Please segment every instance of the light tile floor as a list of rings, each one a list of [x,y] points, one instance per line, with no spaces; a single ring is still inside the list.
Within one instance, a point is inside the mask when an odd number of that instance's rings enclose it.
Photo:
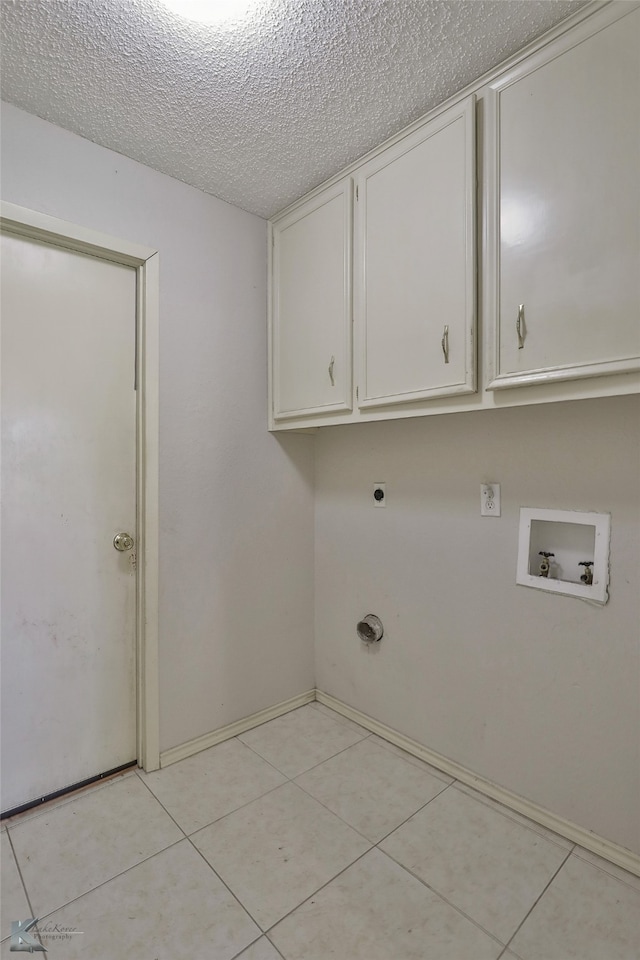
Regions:
[[[640,960],[640,880],[470,789],[315,702],[154,774],[134,771],[6,822],[2,831],[2,958],[10,958],[11,921],[35,917],[49,960],[187,960],[555,960]]]

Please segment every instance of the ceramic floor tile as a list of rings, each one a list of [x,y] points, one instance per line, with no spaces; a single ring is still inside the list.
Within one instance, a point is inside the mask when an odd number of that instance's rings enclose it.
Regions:
[[[595,854],[581,847],[576,847],[573,855],[601,869],[605,872],[631,886],[640,892],[640,876],[633,874]]]
[[[566,850],[514,822],[464,794],[450,787],[381,843],[381,848],[496,937],[506,943],[567,856]]]
[[[192,836],[193,842],[262,928],[266,930],[369,848],[370,844],[294,784],[286,784],[274,791],[207,827]]]
[[[141,778],[185,832],[189,834],[212,822],[285,782],[286,778],[241,742],[233,738],[151,774],[140,773]]]
[[[433,776],[448,784],[454,783],[454,779],[431,765],[384,739],[372,734],[370,738],[371,742],[376,744],[401,757],[419,769],[425,770]]]
[[[500,945],[378,850],[372,850],[297,909],[269,932],[269,937],[287,960],[326,960],[332,956],[340,960],[471,960],[496,960],[503,949]]]
[[[240,735],[240,739],[289,778],[293,778],[357,742],[365,736],[327,717],[309,705],[282,716]]]
[[[464,793],[503,815],[528,828],[542,836],[556,843],[569,851],[573,849],[574,843],[551,830],[514,811],[497,801],[458,781],[455,785],[455,789]]]
[[[255,924],[188,841],[184,840],[104,884],[40,921],[43,942],[52,960],[87,960],[113,960],[117,958],[139,958],[143,960],[174,960],[188,957],[230,960],[261,934]],[[47,942],[47,932],[61,926],[81,931],[62,943],[53,939]]]
[[[572,854],[567,862],[544,894],[510,944],[510,949],[522,960],[624,960],[640,960],[640,892]]]
[[[370,737],[370,731],[340,714],[323,704],[317,701],[313,701],[309,706],[320,713],[320,714],[341,724],[354,732],[358,733],[363,737]]]
[[[439,793],[448,787],[442,781],[408,763],[404,759],[365,739],[298,777],[296,783],[374,843],[379,841]]]
[[[6,829],[0,836],[1,898],[0,940],[11,936],[11,922],[25,920],[31,916],[28,903],[20,877]]]
[[[282,960],[281,956],[275,948],[266,937],[263,937],[244,951],[237,958],[237,960]]]
[[[87,794],[11,828],[12,841],[33,909],[41,917],[182,838],[183,834],[137,777],[134,776]]]

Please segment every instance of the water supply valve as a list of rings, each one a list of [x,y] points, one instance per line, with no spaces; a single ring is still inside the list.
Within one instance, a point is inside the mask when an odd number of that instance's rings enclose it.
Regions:
[[[549,558],[556,556],[551,552],[539,551],[539,555],[543,558],[540,562],[539,569],[539,575],[546,578],[549,576],[550,566],[550,562]]]
[[[593,567],[594,561],[581,561],[578,565],[585,568],[584,573],[580,577],[581,582],[587,585],[593,585]]]

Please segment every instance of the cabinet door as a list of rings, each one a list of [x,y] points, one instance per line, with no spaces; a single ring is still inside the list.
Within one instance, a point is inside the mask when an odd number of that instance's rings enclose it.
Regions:
[[[636,9],[611,24],[612,14],[606,9],[578,26],[571,34],[538,53],[493,84],[488,98],[490,142],[492,146],[489,221],[490,248],[488,321],[496,320],[490,389],[638,370],[640,351],[640,116],[637,105],[640,88],[640,10]]]
[[[471,97],[407,136],[365,165],[357,177],[357,249],[356,312],[359,334],[360,370],[358,393],[360,408],[401,403],[475,391],[475,101]]]
[[[272,398],[274,419],[284,419],[352,409],[351,342],[351,279],[352,181],[347,179],[305,203],[273,225],[272,300]]]

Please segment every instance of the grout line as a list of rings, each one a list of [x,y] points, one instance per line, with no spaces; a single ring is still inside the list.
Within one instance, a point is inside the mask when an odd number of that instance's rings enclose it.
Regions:
[[[105,880],[74,898],[56,907],[48,913],[44,914],[37,919],[41,920],[48,919],[60,910],[69,906],[86,896],[94,892],[101,887],[123,876],[140,865],[167,851],[173,847],[186,841],[189,842],[192,847],[227,890],[242,909],[256,925],[261,932],[259,936],[262,936],[262,928],[245,906],[232,891],[221,877],[192,841],[190,837],[185,834],[181,827],[174,821],[183,835],[182,837],[167,846],[114,875]],[[30,900],[28,899],[30,909],[33,911]],[[248,944],[245,950],[252,944]],[[257,936],[256,940],[261,938]],[[160,801],[156,801],[161,805]]]
[[[395,859],[391,854],[386,851],[376,847],[380,853],[387,857],[400,868],[406,872],[431,892],[479,929],[486,935],[504,949],[508,946],[493,933],[483,926],[480,922],[469,915],[458,906],[433,887],[406,865]]]
[[[52,910],[38,917],[38,920],[43,920],[51,916],[60,910],[74,903],[93,891],[130,871],[140,864],[149,860],[187,838],[182,829],[166,810],[165,811],[175,824],[183,835],[180,839],[174,842],[112,876],[104,880],[73,898],[56,907]],[[10,832],[7,826],[6,830],[14,856],[16,864],[32,917],[36,916],[26,885],[18,859],[17,853],[10,835]],[[50,812],[54,812],[73,801],[70,799],[51,808]],[[98,784],[98,789],[111,785],[117,781],[116,778],[108,784]],[[90,789],[87,789],[87,793],[78,795],[74,800],[81,799],[83,795],[88,795]],[[158,799],[152,794],[155,801],[164,809],[165,809]],[[29,817],[25,822],[29,822],[41,814],[38,814],[33,817]],[[44,810],[41,815],[45,814]],[[141,781],[145,786],[144,781]],[[135,773],[138,771],[131,771]]]
[[[317,699],[305,705],[312,707],[317,713],[347,729],[357,726],[360,730],[365,731],[364,736],[372,736],[373,733],[354,721],[338,713],[331,708],[321,703]],[[325,711],[328,711],[335,716],[329,716]]]
[[[187,840],[195,851],[223,885],[230,895],[238,904],[260,931],[260,935],[243,949],[245,950],[259,939],[264,932],[261,925],[249,910],[247,906],[241,902],[239,898],[229,886],[223,878],[192,841],[191,837],[187,837]]]
[[[440,770],[428,762],[412,754],[400,747],[387,740],[380,734],[374,734],[372,730],[369,735],[377,737],[377,741],[374,745],[379,746],[408,763],[417,769],[421,769],[420,764],[426,768],[424,772],[450,786],[459,781]],[[395,751],[400,751],[408,756],[411,759],[407,760]],[[416,761],[414,764],[410,761]]]
[[[241,960],[246,954],[248,950],[249,950],[263,939],[275,950],[278,956],[284,960],[283,956],[277,948],[269,941],[264,933],[261,933],[260,937],[253,941],[244,948],[240,953],[229,959],[231,960]]]
[[[566,818],[486,778],[481,774],[435,751],[341,700],[317,687],[315,700],[324,704],[402,749],[469,787],[555,834],[563,841],[583,847],[589,852],[604,859],[634,877],[640,877],[640,860],[638,854],[614,841],[609,840]],[[567,845],[559,844],[566,851]]]
[[[318,890],[327,885],[341,873],[363,856],[374,848],[375,845],[373,841],[363,835],[340,817],[315,798],[313,797],[291,779],[285,784],[281,784],[264,794],[230,812],[212,823],[216,823],[249,805],[262,799],[270,793],[271,793],[283,786],[289,784],[299,789],[308,797],[319,804],[324,808],[333,816],[340,821],[369,844],[368,850],[366,850],[353,861],[341,870],[339,873],[332,877],[324,884]],[[263,930],[259,922],[254,916],[249,909],[238,897],[228,885],[212,864],[196,846],[193,839],[200,830],[196,830],[193,834],[187,835],[186,839],[187,839],[191,842],[193,846],[224,885],[256,924],[262,932],[266,935],[266,930]],[[302,904],[297,904],[284,916],[288,916]],[[315,895],[318,891],[314,891],[307,899]],[[207,829],[207,827],[203,827],[202,830]],[[279,920],[275,922],[277,923],[281,922]],[[272,923],[272,927],[276,925]],[[284,919],[283,917],[279,919]]]
[[[270,788],[264,792],[214,819],[188,833],[180,825],[158,797],[156,795],[149,784],[142,777],[138,777],[152,795],[176,824],[183,833],[186,838],[193,836],[197,833],[218,822],[231,814],[236,812],[244,808],[262,797],[266,796],[283,786],[287,783],[292,781],[272,764],[259,755],[256,751],[249,747],[240,740],[242,746],[247,747],[256,756],[271,767],[278,774],[285,777],[285,781]],[[229,743],[239,739],[236,737],[224,742]],[[184,761],[177,761],[176,764],[170,766],[176,766]],[[151,773],[158,773],[161,771],[154,771]],[[185,760],[191,759],[188,756]],[[217,744],[213,747],[207,749],[213,749]]]
[[[319,803],[324,809],[350,829],[356,833],[369,844],[369,848],[320,887],[305,900],[295,906],[286,914],[268,929],[271,929],[300,907],[305,901],[310,899],[326,886],[347,870],[347,869],[372,850],[376,848],[376,841],[373,841],[368,837],[363,834],[355,827],[343,818],[319,799],[310,793],[293,778],[287,778],[286,782],[295,786],[303,792],[307,796],[315,802]],[[265,793],[238,807],[204,827],[200,828],[187,836],[195,849],[198,849],[193,842],[192,838],[200,831],[225,818],[259,800],[278,789],[286,784],[280,784]],[[401,826],[423,809],[437,797],[444,793],[451,785],[442,781],[438,781],[442,784],[442,789],[436,794],[414,811],[404,820],[395,826],[377,842],[380,843]],[[198,851],[208,865],[237,900],[258,926],[261,926],[245,904],[244,905],[227,885],[222,877],[217,872],[214,867],[199,850]],[[353,747],[367,739],[369,735],[363,737],[355,743],[350,745],[339,751],[331,757],[329,757],[310,768],[297,775],[297,777],[300,777],[336,756],[349,750]],[[243,741],[240,741],[259,757],[268,763],[270,763],[255,750]],[[286,777],[286,775],[272,764],[270,764],[273,768]],[[488,934],[492,939],[496,939],[493,935]],[[501,945],[501,941],[496,941]],[[264,934],[268,933],[265,929]],[[482,928],[484,932],[489,933]],[[404,868],[400,863],[400,867]]]
[[[572,853],[582,862],[603,872],[608,876],[624,884],[634,891],[638,892],[638,886],[630,881],[625,877],[620,876],[606,867],[616,866],[608,861],[604,858],[600,857],[601,863],[596,863],[592,860],[578,852],[579,849],[588,853],[591,851],[587,851],[578,844],[575,844]],[[625,874],[630,873],[622,867],[618,868]],[[636,879],[635,875],[629,874]],[[598,856],[596,853],[594,856]]]
[[[159,850],[126,868],[118,873],[104,880],[68,901],[56,907],[52,910],[38,917],[38,920],[46,919],[58,911],[70,905],[93,891],[128,872],[135,867],[183,841],[186,837],[183,830],[170,814],[165,810],[165,811],[178,828],[183,835],[179,840],[175,841]],[[36,916],[19,863],[18,858],[8,827],[6,831],[10,842],[19,874],[32,916]],[[66,805],[70,800],[51,808],[50,812],[54,812]],[[111,784],[100,784],[99,788],[103,786],[108,786],[118,781],[114,778]],[[157,798],[152,794],[155,801],[164,809],[165,809]],[[30,822],[35,817],[30,817],[26,822]],[[78,795],[75,799],[81,799],[82,795]]]
[[[265,933],[265,938],[267,942],[276,952],[278,956],[283,960],[287,960],[284,955],[279,949],[273,941]]]
[[[443,788],[434,796],[423,804],[390,830],[388,833],[378,840],[373,840],[365,835],[356,827],[307,790],[300,784],[294,780],[290,783],[293,783],[312,799],[318,803],[334,816],[355,832],[370,844],[372,848],[376,846],[405,824],[445,791],[449,788],[450,784],[443,784]]]
[[[364,835],[349,823],[311,794],[296,782],[296,778],[333,758],[329,757],[294,777],[289,777],[262,756],[253,748],[243,742],[239,741],[244,746],[251,750],[254,754],[270,766],[275,771],[286,778],[284,782],[273,787],[244,803],[225,813],[206,824],[188,833],[184,830],[154,793],[149,785],[140,776],[141,780],[153,796],[183,833],[186,838],[190,838],[202,831],[263,798],[287,784],[291,784],[295,786],[320,805],[360,836],[372,846],[376,843]],[[356,744],[354,743],[339,751],[334,756],[344,753]],[[363,737],[360,743],[369,737]]]
[[[324,889],[332,883],[358,862],[370,853],[376,847],[372,846],[365,851],[337,873],[330,879],[317,888],[315,891],[294,907],[264,931],[266,936],[270,939],[269,934],[273,931],[275,927],[293,914],[297,910],[316,896]]]
[[[160,774],[164,770],[178,767],[183,763],[211,750],[215,750],[216,747],[235,742],[248,749],[263,762],[265,763],[281,776],[283,776],[288,780],[289,778],[271,762],[258,753],[258,751],[240,739],[240,735],[235,736],[217,744],[215,744],[196,754],[193,754],[165,767],[155,771],[152,771],[148,774],[143,771],[138,774],[143,783],[147,781],[143,780],[142,779],[141,773],[145,773],[145,777],[150,777],[156,774]],[[251,728],[255,730],[259,728]],[[265,721],[268,723],[272,721]]]
[[[154,799],[169,817],[183,835],[183,838],[187,838],[187,834],[175,818],[169,811],[162,802],[153,792],[148,784],[141,777],[137,777],[140,781]]]
[[[18,828],[36,818],[51,813],[78,799],[125,779],[129,779],[135,773],[153,798],[176,826],[182,835],[179,839],[171,843],[89,889],[44,915],[43,919],[48,918],[103,886],[123,876],[138,866],[169,850],[186,839],[243,911],[255,924],[261,933],[236,956],[236,960],[241,960],[246,951],[255,945],[263,936],[283,960],[283,955],[273,943],[269,935],[278,925],[311,900],[353,866],[375,849],[408,874],[480,930],[502,948],[497,960],[505,957],[511,943],[572,855],[579,847],[574,843],[569,850],[536,829],[536,824],[524,815],[521,815],[524,821],[513,819],[508,808],[503,812],[495,800],[495,805],[488,803],[482,795],[476,797],[474,790],[456,779],[446,782],[439,780],[442,786],[438,792],[377,841],[373,841],[298,783],[297,779],[314,770],[341,754],[346,752],[371,737],[373,733],[369,730],[358,740],[292,777],[290,777],[263,756],[254,748],[242,740],[240,735],[229,739],[235,739],[276,772],[285,779],[282,782],[244,803],[188,834],[153,791],[138,769],[128,771],[106,783],[99,783],[53,806],[48,810],[37,809],[32,816],[12,823],[4,824],[23,888],[32,916],[34,916],[33,909],[11,835],[14,828]],[[467,914],[404,864],[378,846],[382,843],[451,787],[464,786],[465,790],[456,790],[514,823],[533,833],[541,839],[546,839],[560,847],[566,855],[509,939],[504,943],[472,917]],[[311,894],[265,930],[204,855],[196,846],[193,838],[202,831],[274,792],[287,783],[298,787],[304,794],[317,803],[370,845],[366,850],[319,887]],[[314,711],[329,722],[333,719],[320,711]],[[341,724],[338,719],[334,723],[343,729],[347,729],[346,724]],[[380,742],[395,746],[378,735]],[[603,872],[608,872],[596,864],[590,864]],[[311,704],[304,704],[295,709],[300,709]],[[624,883],[619,877],[613,877]],[[439,779],[435,774],[433,779]],[[391,749],[390,753],[395,754]]]
[[[303,786],[296,781],[296,777],[300,777],[312,770],[318,767],[337,756],[348,751],[358,744],[369,738],[373,734],[369,733],[354,743],[344,748],[331,756],[319,762],[312,767],[293,777],[289,777],[273,764],[265,758],[256,750],[248,744],[241,740],[239,736],[236,739],[250,750],[257,756],[272,767],[276,771],[287,778],[285,782],[294,785],[313,801],[318,803],[332,815],[369,844],[369,848],[365,851],[357,858],[336,874],[307,898],[307,900],[314,896],[318,891],[322,889],[343,873],[347,869],[372,850],[376,848],[376,841],[372,840],[363,834],[355,827],[350,823],[342,818],[342,817],[320,800],[307,791]],[[237,812],[265,797],[286,784],[283,783],[276,786],[255,798],[227,813],[208,824],[186,835],[194,847],[212,870],[248,914],[261,929],[260,925],[254,916],[250,912],[248,908],[244,905],[227,885],[224,880],[217,872],[214,867],[198,849],[193,842],[192,838],[199,832]],[[378,843],[385,839],[392,833],[423,809],[437,797],[446,791],[452,785],[441,780],[438,782],[442,783],[442,789],[436,794],[414,811],[404,820],[395,826],[377,842]],[[280,922],[292,913],[302,905],[302,902],[293,907],[291,911],[275,923]],[[273,923],[272,927],[277,925]],[[147,788],[152,792],[150,787]],[[339,723],[337,720],[333,722]],[[332,718],[325,718],[330,720]]]
[[[33,910],[33,908],[26,884],[18,858],[9,830],[7,829],[6,831],[10,846],[23,888],[30,912],[31,918],[36,916]]]
[[[253,730],[258,730],[265,726],[284,719],[306,708],[316,701],[312,700],[305,703],[302,703],[275,716],[264,720],[242,731],[226,739],[239,739],[246,734],[250,734]],[[218,742],[211,745],[217,747]],[[191,755],[196,757],[197,753]],[[211,749],[210,746],[204,749]],[[226,740],[219,742],[227,742]],[[204,751],[200,750],[198,753]],[[187,757],[183,759],[189,759]]]
[[[401,827],[405,825],[406,823],[423,810],[438,797],[442,796],[443,793],[450,788],[451,784],[444,784],[442,789],[436,795],[432,797],[411,814],[404,820],[391,830],[383,837],[376,841],[376,846],[383,842]]]
[[[292,783],[298,778],[316,769],[329,761],[353,748],[359,744],[364,742],[369,737],[363,737],[362,739],[336,751],[335,753],[310,767],[296,774],[289,779]]]
[[[265,934],[272,943],[270,935],[277,925],[278,925],[311,900],[348,870],[374,850],[378,850],[381,855],[385,856],[422,885],[479,929],[502,948],[506,950],[506,945],[472,918],[465,913],[418,877],[414,873],[385,852],[374,845],[340,871],[330,880],[324,884],[265,931]]]
[[[253,754],[265,763],[266,763],[281,776],[285,777],[285,782],[290,782],[292,778],[291,778],[281,770],[272,762],[260,754],[257,749],[241,740],[239,735],[238,737],[234,738],[245,747],[250,750]]]
[[[456,779],[450,784],[455,787],[458,783],[463,789],[459,789],[458,792],[471,799],[518,825],[534,833],[542,839],[546,840],[567,851],[567,843],[572,843],[549,829],[537,824],[524,814],[519,814],[497,801],[482,794],[460,781]],[[554,837],[555,835],[566,841],[566,843],[559,843]],[[572,844],[569,852],[573,852],[576,844]],[[517,815],[523,819],[516,819]],[[547,835],[552,833],[554,836]]]
[[[369,844],[371,849],[375,846],[376,842],[372,840],[328,806],[321,800],[316,797],[307,790],[301,785],[292,780],[289,782],[302,791],[307,797],[320,805],[332,815]]]
[[[249,943],[246,947],[242,948],[241,952],[235,955],[229,960],[242,960],[242,958],[248,950],[252,948],[256,944],[257,944],[264,935],[262,932],[258,937]]]
[[[288,782],[293,782],[299,777],[307,773],[337,756],[345,752],[368,738],[368,735],[351,744],[338,750],[333,754],[319,761],[312,766],[301,771],[290,777],[274,764],[261,755],[256,748],[244,743],[244,741],[240,741],[265,762],[269,764],[275,770],[283,776],[285,776]]]
[[[507,949],[535,908],[550,887],[573,853],[576,847],[575,843],[571,850],[567,852],[567,854],[558,868],[543,889],[505,945],[505,950]]]
[[[439,781],[443,784],[443,789],[436,794],[410,814],[407,818],[399,823],[379,840],[373,841],[354,826],[329,807],[321,800],[308,791],[303,785],[298,783],[297,779],[322,765],[330,760],[351,749],[359,743],[361,743],[373,736],[373,732],[369,732],[359,740],[340,750],[331,756],[324,759],[315,764],[311,767],[292,777],[289,777],[273,763],[261,755],[255,748],[241,740],[239,735],[232,739],[236,740],[249,750],[256,756],[271,767],[275,771],[285,778],[285,782],[294,784],[302,790],[308,796],[317,802],[335,816],[347,826],[372,845],[377,845],[381,843],[423,809],[437,797],[447,789],[461,782],[453,778],[449,784],[442,780]],[[165,811],[182,831],[186,837],[194,836],[199,832],[214,824],[219,822],[234,813],[245,808],[252,803],[273,792],[285,784],[284,783],[276,785],[263,793],[257,796],[209,822],[201,827],[198,827],[189,834],[184,830],[158,798],[146,781],[139,776],[140,781],[145,784],[156,800],[158,801]],[[459,791],[471,799],[482,804],[490,810],[492,810],[507,819],[511,822],[523,827],[542,839],[546,839],[565,850],[565,846],[557,843],[556,841],[535,829],[535,825],[531,826],[511,817],[508,812],[504,812],[491,804],[484,802],[482,795],[478,796],[469,793],[465,790]],[[300,710],[312,704],[306,704],[296,709]],[[390,743],[379,736],[382,743]],[[323,712],[319,711],[328,720],[333,719],[323,714]],[[393,755],[397,755],[394,750],[389,750]],[[335,720],[335,723],[340,725],[340,721]],[[434,780],[439,778],[434,775]],[[289,713],[295,713],[295,710]],[[346,730],[346,724],[343,725]],[[400,756],[399,759],[404,759]],[[416,769],[421,769],[417,766]]]
[[[250,949],[262,940],[269,944],[276,952],[277,956],[285,960],[284,955],[279,950],[267,937],[265,933],[261,932],[260,936],[245,947],[241,952],[229,960],[242,960],[242,959]]]
[[[140,865],[167,851],[178,844],[183,843],[187,838],[183,836],[159,850],[135,863],[116,874],[104,880],[70,900],[57,906],[52,910],[44,914],[38,918],[40,920],[47,919],[59,911],[74,903],[105,885],[123,876]]]
[[[263,793],[257,796],[222,815],[201,827],[198,827],[190,833],[184,835],[189,839],[195,836],[199,833],[203,831],[251,805],[285,786],[293,781],[285,781],[285,783],[279,784],[269,789]]]

